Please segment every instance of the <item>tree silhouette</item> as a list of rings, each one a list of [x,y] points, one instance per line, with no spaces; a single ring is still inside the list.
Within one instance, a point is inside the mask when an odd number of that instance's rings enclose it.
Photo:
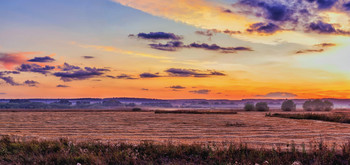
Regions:
[[[265,102],[260,102],[256,103],[255,107],[257,111],[268,111],[269,109],[268,104]]]
[[[327,111],[331,111],[332,110],[334,105],[333,104],[333,103],[327,100],[325,100],[324,103],[325,109],[323,110]]]
[[[249,102],[247,102],[246,104],[245,102],[244,110],[247,111],[254,111],[255,109],[255,107],[253,103]]]
[[[295,111],[296,109],[296,105],[293,100],[285,100],[282,104],[281,109],[284,111]]]

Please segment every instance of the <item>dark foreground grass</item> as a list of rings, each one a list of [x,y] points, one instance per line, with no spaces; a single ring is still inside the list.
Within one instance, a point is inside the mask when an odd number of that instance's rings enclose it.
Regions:
[[[350,123],[350,118],[346,117],[345,115],[339,114],[320,114],[310,113],[292,114],[285,114],[275,113],[273,114],[269,113],[265,115],[268,117],[276,117],[294,119],[300,119],[317,120],[332,122],[345,123]]]
[[[158,114],[167,113],[184,114],[237,114],[237,112],[235,111],[226,110],[221,111],[215,110],[209,111],[211,110],[168,110],[170,111],[164,110],[156,110],[155,113]]]
[[[278,148],[269,150],[265,149],[253,149],[249,148],[245,145],[238,145],[230,144],[226,146],[217,147],[213,146],[196,144],[188,145],[182,144],[178,145],[170,144],[156,144],[147,142],[143,142],[137,145],[123,143],[113,144],[105,144],[94,142],[78,143],[74,144],[66,140],[52,141],[41,141],[17,142],[11,141],[9,137],[3,137],[0,141],[0,164],[72,164],[76,165],[77,163],[84,164],[253,164],[257,163],[262,164],[290,164],[298,162],[305,164],[350,164],[350,145],[344,145],[342,151],[336,152],[334,148],[330,148],[322,144],[314,145],[310,152],[306,152],[305,149],[301,151],[296,150],[294,145],[289,146],[288,150],[282,150]]]

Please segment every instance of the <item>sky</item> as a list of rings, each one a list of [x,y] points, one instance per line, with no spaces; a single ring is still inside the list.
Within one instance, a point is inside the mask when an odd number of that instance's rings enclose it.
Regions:
[[[205,99],[290,98],[350,98],[350,0],[166,0],[19,0],[0,0],[0,98],[78,98],[133,97],[171,99],[184,99],[201,98]]]

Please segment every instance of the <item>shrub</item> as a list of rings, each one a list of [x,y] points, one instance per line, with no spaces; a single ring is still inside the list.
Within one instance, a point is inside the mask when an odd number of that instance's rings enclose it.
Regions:
[[[256,102],[255,109],[258,111],[269,111],[269,108],[267,103],[265,102],[258,102],[257,104]]]
[[[206,144],[174,144],[170,143],[159,144],[145,141],[138,144],[119,143],[113,144],[103,144],[96,142],[71,143],[67,145],[65,141],[35,141],[19,142],[11,141],[8,137],[0,138],[0,164],[349,164],[350,144],[348,143],[340,146],[341,151],[339,152],[333,147],[327,145],[322,142],[318,143],[311,143],[307,153],[305,149],[305,145],[302,144],[303,150],[299,151],[294,143],[288,144],[284,150],[279,146],[270,150],[263,147],[254,149],[247,146],[247,144],[225,143],[221,146]]]
[[[281,109],[284,111],[295,111],[296,109],[296,105],[293,100],[285,100],[282,104]]]
[[[143,109],[139,108],[133,108],[132,111],[141,111]]]
[[[254,111],[255,109],[255,107],[253,103],[249,102],[247,102],[246,104],[245,102],[244,110],[247,111]]]

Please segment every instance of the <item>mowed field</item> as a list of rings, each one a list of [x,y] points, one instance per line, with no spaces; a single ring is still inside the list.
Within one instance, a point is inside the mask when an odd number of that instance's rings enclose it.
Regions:
[[[147,140],[155,142],[160,142],[185,143],[189,144],[196,143],[213,143],[222,144],[223,142],[234,143],[246,143],[251,146],[258,147],[264,147],[281,146],[282,148],[288,144],[294,143],[298,145],[304,143],[306,147],[312,142],[319,142],[322,140],[329,144],[336,143],[339,145],[350,141],[350,124],[336,123],[311,120],[300,120],[270,117],[265,117],[265,112],[240,112],[236,114],[156,114],[153,112],[124,112],[110,111],[104,112],[94,111],[92,112],[82,111],[80,112],[0,112],[0,135],[9,135],[13,138],[24,140],[36,139],[43,140],[43,139],[50,140],[61,138],[67,138],[74,141],[84,141],[91,140],[105,142],[119,142],[138,143],[143,140]]]

